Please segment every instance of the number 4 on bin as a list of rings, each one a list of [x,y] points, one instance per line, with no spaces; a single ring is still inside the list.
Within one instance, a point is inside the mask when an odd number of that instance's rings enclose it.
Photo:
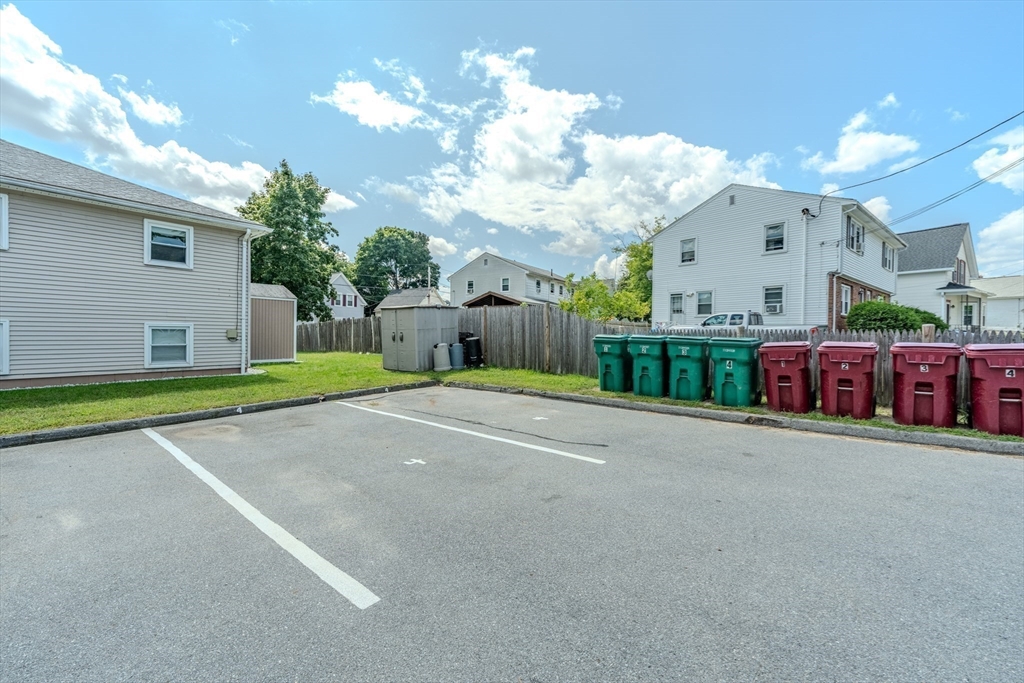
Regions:
[[[1007,378],[1015,378],[1016,376],[1016,372],[1014,368],[1007,368],[1005,374]]]

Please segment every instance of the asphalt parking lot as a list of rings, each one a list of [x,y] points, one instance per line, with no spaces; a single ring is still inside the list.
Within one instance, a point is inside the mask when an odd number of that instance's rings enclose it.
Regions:
[[[140,431],[0,451],[0,681],[583,681],[611,680],[1006,681],[1024,678],[1024,461],[1016,458],[857,440],[508,395],[440,387]]]

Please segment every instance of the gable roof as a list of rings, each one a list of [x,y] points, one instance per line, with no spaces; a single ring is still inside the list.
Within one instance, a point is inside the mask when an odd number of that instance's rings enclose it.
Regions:
[[[972,287],[990,292],[990,299],[997,298],[1024,298],[1024,275],[1019,275],[1015,276],[1007,276],[972,279],[970,282]]]
[[[78,200],[133,209],[139,211],[195,220],[237,230],[251,229],[258,234],[269,233],[269,229],[258,223],[148,188],[0,139],[0,183],[15,189],[57,195]]]
[[[344,284],[351,288],[358,296],[358,291],[346,276],[341,272],[333,273],[330,279],[330,284],[333,285]]]
[[[250,298],[271,299],[285,299],[294,300],[298,298],[284,286],[280,285],[256,283],[250,283]]]
[[[966,233],[970,227],[968,223],[961,223],[952,225],[910,232],[899,233],[899,237],[907,243],[908,247],[899,253],[898,272],[903,272],[940,269],[953,269],[956,264],[957,255]]]
[[[412,288],[391,293],[378,304],[375,310],[386,308],[402,307],[424,305],[430,306],[435,305],[440,305],[447,306],[448,302],[443,299],[436,288]]]
[[[526,271],[529,275],[539,276],[558,281],[564,282],[564,277],[553,273],[553,271],[543,269],[487,252],[483,252],[471,261],[452,273],[453,276],[481,258],[485,257],[494,258]]]

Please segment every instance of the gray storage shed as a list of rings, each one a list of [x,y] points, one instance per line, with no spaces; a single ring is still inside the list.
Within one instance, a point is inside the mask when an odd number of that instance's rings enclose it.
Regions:
[[[285,286],[251,283],[250,288],[251,311],[250,316],[250,361],[255,362],[294,362],[296,358],[296,333],[297,299]]]
[[[458,324],[459,308],[447,306],[402,306],[396,307],[380,308],[383,361],[383,369],[406,371],[429,371],[433,365],[433,346],[438,343],[454,344],[458,342]]]

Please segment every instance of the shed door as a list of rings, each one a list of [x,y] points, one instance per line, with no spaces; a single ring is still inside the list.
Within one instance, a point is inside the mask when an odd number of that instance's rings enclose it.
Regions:
[[[399,370],[398,348],[397,311],[389,309],[381,310],[381,324],[383,363],[384,369],[391,370]]]
[[[402,371],[420,371],[417,356],[417,338],[415,320],[415,308],[395,309],[397,323],[398,339],[398,369]]]

